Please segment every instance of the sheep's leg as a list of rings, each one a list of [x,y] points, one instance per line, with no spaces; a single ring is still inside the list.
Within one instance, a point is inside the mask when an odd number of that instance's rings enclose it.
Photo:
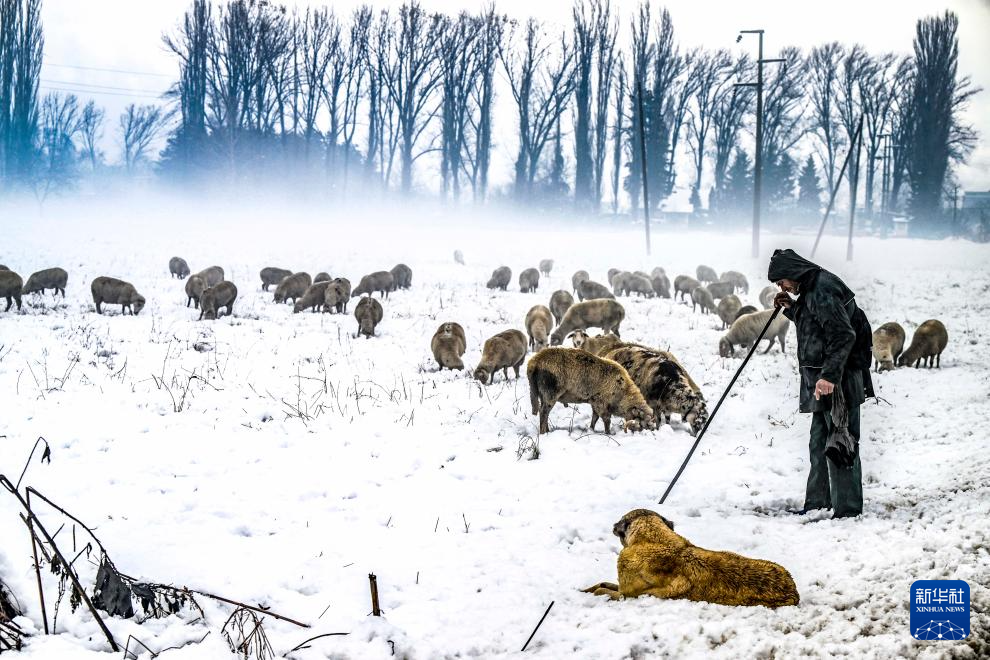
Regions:
[[[773,338],[770,338],[768,342],[768,346],[766,350],[762,352],[764,353],[762,354],[768,354],[771,349],[773,345]]]
[[[520,367],[522,363],[522,361],[520,361],[520,362],[514,365],[515,378],[518,379],[520,376]]]
[[[591,420],[590,430],[593,431],[595,430],[595,427],[599,419],[598,412],[593,409]]]
[[[549,433],[549,425],[548,420],[549,412],[553,405],[552,402],[544,400],[541,403],[539,414],[539,434]]]
[[[101,303],[102,302],[98,300],[96,301],[95,302],[96,310],[98,314],[102,314]],[[10,299],[9,297],[7,298],[8,304],[7,310],[9,310],[10,306]]]
[[[940,370],[940,357],[941,353],[938,353],[936,357],[936,368],[939,368]]]
[[[8,312],[13,304],[12,297],[10,296],[6,296],[6,300],[7,304],[4,312]]]
[[[782,334],[778,336],[778,338],[781,348],[781,353],[785,353],[785,348],[786,334]],[[771,343],[772,345],[772,340]]]
[[[607,412],[602,414],[602,419],[604,426],[605,433],[608,435],[612,435],[610,422],[611,416]]]
[[[533,416],[540,414],[540,396],[538,391],[535,386],[531,386],[530,391],[530,396],[532,411]],[[441,364],[441,369],[443,368]]]

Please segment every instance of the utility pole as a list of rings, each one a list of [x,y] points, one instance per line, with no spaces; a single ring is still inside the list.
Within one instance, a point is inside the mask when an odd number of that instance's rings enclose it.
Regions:
[[[737,37],[737,44],[741,41],[743,34],[758,34],[757,83],[740,83],[735,86],[742,86],[755,87],[757,94],[756,125],[754,168],[754,190],[753,213],[752,246],[752,258],[758,258],[760,251],[759,247],[760,243],[759,237],[762,202],[762,179],[763,133],[763,64],[768,63],[782,63],[786,61],[780,58],[764,59],[763,54],[763,42],[764,30],[759,29],[755,30],[741,30]]]
[[[637,96],[639,120],[640,151],[641,159],[641,174],[643,193],[643,207],[646,245],[646,255],[651,256],[650,212],[649,209],[650,204],[648,192],[647,161],[646,155],[644,113],[643,91],[641,78],[637,77]]]
[[[850,144],[850,154],[854,154],[854,164],[850,170],[851,188],[850,213],[847,247],[847,261],[852,261],[853,257],[853,238],[857,197],[860,170],[861,154],[863,135],[862,127],[863,123],[863,116],[861,115],[859,123],[858,135],[854,145]]]

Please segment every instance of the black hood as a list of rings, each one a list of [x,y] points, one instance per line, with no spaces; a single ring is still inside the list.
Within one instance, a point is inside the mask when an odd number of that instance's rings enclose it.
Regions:
[[[802,257],[791,249],[776,249],[773,254],[769,263],[768,278],[770,282],[777,282],[783,279],[788,279],[803,283],[814,277],[822,268],[818,265]]]

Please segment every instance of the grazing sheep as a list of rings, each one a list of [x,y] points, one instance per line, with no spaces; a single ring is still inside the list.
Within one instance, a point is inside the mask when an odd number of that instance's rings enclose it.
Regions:
[[[592,408],[591,430],[594,431],[599,417],[603,421],[606,434],[611,434],[611,417],[614,413],[626,420],[626,430],[655,429],[655,418],[649,405],[624,368],[613,360],[603,359],[581,350],[554,347],[545,349],[532,357],[527,366],[527,377],[529,382],[532,413],[539,416],[539,433],[549,433],[549,412],[557,402],[566,404],[589,403]]]
[[[308,288],[312,283],[310,275],[305,272],[298,272],[283,279],[279,282],[274,293],[274,302],[281,304],[291,299],[294,304],[298,298],[303,296]]]
[[[581,282],[590,280],[590,274],[585,270],[578,270],[573,274],[572,279],[572,288],[575,294],[579,293],[579,289]]]
[[[407,289],[411,288],[412,274],[412,269],[403,263],[398,264],[390,271],[394,280],[394,285],[396,289]]]
[[[671,414],[678,413],[682,421],[690,426],[693,435],[697,435],[708,419],[708,412],[704,398],[679,362],[668,353],[637,345],[617,345],[601,353],[601,357],[613,360],[623,366],[640,391],[653,412],[658,424],[669,422]]]
[[[204,290],[200,299],[200,305],[201,313],[199,319],[216,320],[219,315],[219,310],[222,306],[227,308],[226,315],[232,315],[232,306],[236,299],[237,295],[237,287],[231,282],[227,281],[223,281],[214,286]]]
[[[508,380],[508,368],[513,367],[517,380],[519,376],[519,369],[523,362],[527,351],[527,341],[525,336],[521,331],[513,329],[496,334],[484,343],[482,358],[474,372],[474,378],[484,384],[493,384],[495,372],[502,368],[504,378]]]
[[[191,271],[186,261],[182,257],[174,256],[169,261],[169,265],[170,277],[174,277],[181,279],[188,277],[190,275]]]
[[[187,308],[190,304],[190,302],[194,303],[194,308],[198,309],[200,306],[201,295],[206,288],[206,283],[200,275],[196,274],[189,277],[185,284],[185,292],[187,296]]]
[[[669,280],[665,274],[661,273],[652,277],[651,284],[656,295],[662,298],[668,299],[671,297]]]
[[[465,333],[461,325],[455,322],[447,322],[440,325],[431,339],[431,350],[441,370],[445,368],[460,370],[464,368],[462,357],[466,349]]]
[[[740,299],[735,294],[731,294],[721,299],[717,307],[717,313],[723,323],[722,328],[723,330],[730,326],[736,319],[739,311],[742,307]]]
[[[375,291],[379,292],[381,298],[388,298],[389,293],[395,288],[395,280],[391,272],[387,271],[377,271],[361,278],[358,286],[352,290],[352,297],[367,295],[371,296]]]
[[[717,310],[712,296],[708,289],[702,286],[697,286],[692,293],[692,311],[695,311],[699,305],[703,314],[716,313]]]
[[[615,297],[611,291],[602,284],[589,280],[585,280],[580,283],[578,289],[578,296],[580,301],[589,301],[599,299],[614,299]]]
[[[367,338],[373,337],[377,326],[381,321],[383,317],[383,309],[381,303],[369,295],[361,298],[356,306],[354,315],[358,323],[358,332],[357,336],[362,334]]]
[[[613,274],[609,279],[610,283],[612,287],[612,291],[615,296],[621,296],[628,295],[628,280],[632,277],[632,273],[625,271]]]
[[[120,304],[122,308],[122,314],[129,310],[133,316],[137,314],[145,307],[145,298],[139,294],[131,283],[114,278],[101,276],[94,279],[91,284],[91,291],[98,314],[102,314],[102,304]]]
[[[553,320],[551,310],[543,305],[535,305],[528,312],[525,318],[525,325],[529,339],[529,346],[535,351],[543,350],[548,344],[548,335],[553,326]]]
[[[533,268],[526,268],[519,276],[520,291],[523,293],[535,292],[538,288],[540,275],[537,269]]]
[[[599,299],[576,303],[568,309],[557,328],[553,332],[550,337],[552,345],[558,346],[569,333],[575,330],[582,330],[592,327],[599,327],[604,333],[613,332],[618,336],[620,323],[624,320],[625,312],[621,304],[613,300],[605,299]]]
[[[653,268],[650,274],[651,279],[660,276],[666,277],[666,273],[664,268],[658,266]]]
[[[487,284],[487,288],[492,289],[498,289],[506,291],[507,287],[511,280],[512,272],[510,268],[506,266],[502,266],[497,268],[493,271],[492,275]]]
[[[612,333],[590,336],[583,330],[576,330],[568,335],[571,340],[574,347],[585,351],[600,357],[607,351],[623,343],[621,339]]]
[[[322,280],[324,281],[315,282],[307,288],[301,297],[294,301],[293,313],[298,313],[310,308],[314,313],[320,311],[326,306],[326,293],[333,280]]]
[[[332,277],[326,272],[319,272],[313,279],[313,285],[318,283],[331,281]]]
[[[544,259],[539,262],[539,272],[543,275],[549,277],[554,265],[554,259]]]
[[[208,288],[215,286],[226,279],[225,278],[224,268],[217,266],[212,266],[199,272],[198,274],[203,280]]]
[[[463,254],[460,250],[455,250],[453,255],[455,263],[461,265],[465,265]]]
[[[905,332],[902,326],[895,322],[889,322],[880,326],[872,335],[872,350],[875,370],[880,373],[886,370],[893,370],[903,350],[905,342]]]
[[[714,300],[718,300],[734,293],[735,289],[735,285],[731,282],[725,281],[719,281],[708,284],[706,288]]]
[[[625,290],[627,294],[635,293],[643,297],[651,298],[656,295],[651,280],[644,274],[633,273],[625,279]]]
[[[719,280],[724,281],[732,282],[737,290],[741,291],[743,293],[748,293],[749,287],[748,281],[745,275],[737,271],[730,271],[723,272]]]
[[[899,366],[912,365],[916,368],[925,360],[927,367],[931,368],[933,364],[940,369],[940,357],[947,344],[948,339],[947,330],[941,321],[930,319],[921,324],[915,331],[909,348],[903,352],[897,362]]]
[[[553,293],[550,300],[549,306],[554,319],[555,323],[559,324],[565,313],[574,303],[573,297],[568,291],[562,290],[558,290]]]
[[[696,269],[696,277],[699,282],[706,283],[716,282],[718,279],[717,275],[714,269],[705,265],[699,265]]]
[[[347,305],[351,297],[351,282],[346,278],[335,278],[328,286],[325,291],[325,304],[324,311],[334,311],[337,313],[345,313]]]
[[[5,265],[0,264],[0,271],[9,271],[10,269]]]
[[[680,275],[675,278],[674,283],[675,294],[674,297],[676,301],[678,295],[680,295],[682,301],[686,301],[686,296],[689,295],[697,288],[702,285],[699,281],[687,275]]]
[[[733,319],[733,322],[743,316],[747,314],[753,313],[759,311],[755,306],[751,305],[747,305],[740,308]]]
[[[12,301],[16,301],[17,309],[21,311],[23,280],[16,272],[6,270],[0,270],[0,297],[5,297],[7,305],[4,311],[9,311],[13,303]]]
[[[53,289],[53,297],[60,292],[65,299],[65,287],[67,283],[68,274],[63,268],[55,267],[38,271],[30,275],[26,283],[24,284],[22,293],[25,295],[38,292],[44,293],[45,289]]]
[[[724,357],[731,357],[734,351],[734,345],[749,347],[754,344],[773,312],[772,310],[763,310],[740,317],[733,323],[729,330],[719,341],[719,356]],[[784,353],[786,336],[789,328],[789,320],[780,313],[763,336],[769,341],[768,346],[764,353],[768,353],[772,347],[775,339],[780,343],[782,355]]]
[[[780,290],[776,285],[771,284],[762,289],[758,297],[758,299],[764,309],[772,309],[774,306],[773,300]]]
[[[609,282],[609,286],[614,286],[613,282],[613,278],[619,273],[624,272],[620,269],[614,268],[610,268],[607,272],[607,281]]]
[[[272,285],[278,285],[283,280],[293,274],[292,271],[275,267],[265,267],[260,272],[260,277],[262,281],[262,290],[267,292],[269,289],[268,287]]]

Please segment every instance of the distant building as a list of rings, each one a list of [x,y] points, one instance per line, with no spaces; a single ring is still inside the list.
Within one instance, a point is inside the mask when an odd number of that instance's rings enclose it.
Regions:
[[[990,191],[983,192],[973,191],[964,192],[962,203],[962,208],[967,209],[990,208]]]

